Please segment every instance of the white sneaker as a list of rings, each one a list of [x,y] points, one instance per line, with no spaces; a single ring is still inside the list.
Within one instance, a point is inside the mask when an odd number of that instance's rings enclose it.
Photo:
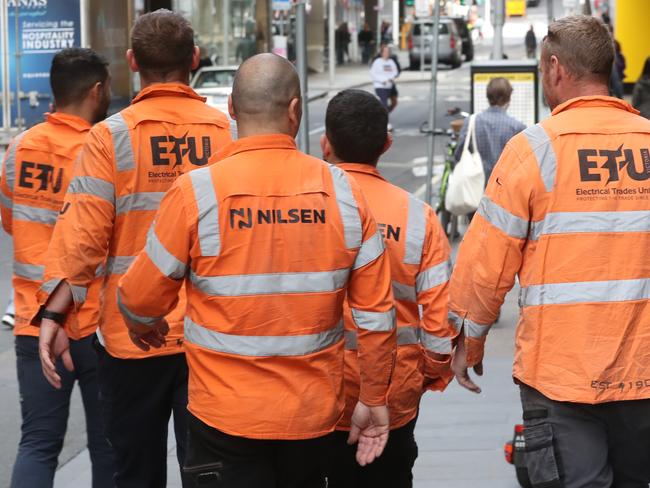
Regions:
[[[14,315],[10,314],[5,314],[2,318],[1,320],[2,324],[3,324],[9,328],[14,328],[15,319]]]

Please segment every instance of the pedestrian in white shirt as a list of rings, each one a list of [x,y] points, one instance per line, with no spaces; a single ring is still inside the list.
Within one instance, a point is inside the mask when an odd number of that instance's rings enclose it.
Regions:
[[[389,109],[389,100],[393,89],[395,85],[395,80],[399,74],[399,70],[397,65],[390,55],[390,47],[384,46],[381,51],[381,56],[374,61],[371,66],[370,72],[376,94],[386,108]],[[390,123],[389,128],[390,131]]]

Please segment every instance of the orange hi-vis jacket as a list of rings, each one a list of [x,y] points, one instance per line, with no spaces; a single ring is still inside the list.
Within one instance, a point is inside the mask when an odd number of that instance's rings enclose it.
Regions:
[[[134,359],[182,352],[182,318],[184,314],[184,299],[168,318],[171,328],[166,347],[145,352],[141,351],[130,340],[126,326],[118,310],[116,290],[118,280],[145,245],[146,235],[164,194],[179,176],[193,169],[206,165],[210,155],[230,142],[229,124],[225,115],[206,105],[204,99],[187,86],[179,83],[163,83],[150,86],[142,90],[130,106],[93,127],[80,154],[50,248],[44,283],[39,293],[39,302],[44,303],[63,278],[70,284],[76,307],[85,301],[88,288],[99,265],[107,261],[100,310],[98,336],[110,354],[117,358]]]
[[[450,367],[450,359],[439,361],[427,355],[427,351],[450,356],[456,331],[448,322],[448,282],[451,272],[449,243],[432,208],[409,193],[385,180],[376,168],[367,164],[342,163],[337,166],[349,173],[360,186],[381,232],[390,262],[392,286],[395,300],[397,331],[397,350],[395,366],[388,396],[391,429],[402,427],[417,415],[421,395],[426,389],[443,390],[453,377]],[[357,336],[353,313],[346,306],[345,317],[345,378],[346,412],[338,427],[342,430],[349,430],[351,416],[359,394],[359,370],[357,354]],[[423,310],[420,318],[419,306]]]
[[[343,412],[344,331],[343,304],[346,297],[353,311],[358,332],[361,378],[360,400],[370,406],[384,405],[393,367],[395,344],[395,318],[389,268],[382,237],[355,182],[342,170],[298,151],[291,136],[275,134],[242,138],[232,144],[216,164],[181,177],[164,198],[143,252],[120,282],[118,293],[122,312],[138,323],[153,323],[173,308],[183,282],[187,290],[187,314],[185,320],[185,346],[189,368],[189,410],[205,423],[228,434],[256,439],[303,439],[319,437],[333,431]]]
[[[594,404],[604,402],[650,398],[650,122],[625,102],[615,98],[592,96],[572,99],[554,109],[552,117],[523,131],[508,143],[492,175],[484,198],[461,245],[451,283],[450,306],[454,321],[464,329],[470,365],[482,360],[485,337],[517,275],[521,286],[519,301],[521,312],[516,335],[514,377],[554,400]]]
[[[5,156],[1,185],[0,206],[3,228],[12,236],[14,249],[13,280],[16,313],[14,334],[18,335],[39,336],[39,329],[29,323],[39,310],[37,292],[43,281],[48,245],[72,175],[74,163],[91,127],[87,121],[79,117],[63,113],[46,114],[46,121],[22,133],[14,139]],[[86,306],[81,308],[76,327],[72,328],[66,324],[69,336],[74,339],[80,339],[96,332],[98,317],[98,299],[100,284],[98,278],[90,290]]]

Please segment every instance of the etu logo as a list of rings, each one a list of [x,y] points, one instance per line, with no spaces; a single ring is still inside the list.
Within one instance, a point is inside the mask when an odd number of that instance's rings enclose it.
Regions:
[[[633,149],[624,149],[622,144],[618,149],[614,150],[606,149],[578,149],[578,156],[581,181],[602,181],[603,177],[607,177],[605,185],[620,180],[620,172],[625,169],[630,178],[636,181],[644,181],[650,179],[650,150],[646,148],[639,149],[639,154],[642,165],[638,170],[634,155]]]
[[[201,136],[201,155],[198,154],[197,145],[197,137],[188,135],[187,131],[182,137],[176,137],[171,135],[167,136],[152,136],[150,139],[153,165],[159,166],[164,165],[170,165],[177,166],[182,164],[185,157],[190,164],[198,166],[206,165],[211,154],[211,142],[208,136]]]
[[[23,161],[20,168],[19,180],[18,184],[20,187],[32,189],[36,187],[36,191],[44,191],[49,190],[56,194],[60,192],[62,187],[63,173],[63,168],[56,168],[50,164],[42,163],[36,163],[27,161]]]

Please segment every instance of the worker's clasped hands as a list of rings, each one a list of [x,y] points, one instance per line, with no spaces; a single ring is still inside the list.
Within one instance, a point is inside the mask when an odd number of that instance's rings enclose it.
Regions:
[[[163,318],[152,326],[143,325],[126,320],[127,326],[129,330],[129,337],[135,346],[144,351],[149,351],[152,347],[157,349],[163,347],[166,342],[166,336],[169,331],[169,323]]]

